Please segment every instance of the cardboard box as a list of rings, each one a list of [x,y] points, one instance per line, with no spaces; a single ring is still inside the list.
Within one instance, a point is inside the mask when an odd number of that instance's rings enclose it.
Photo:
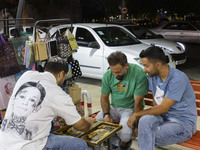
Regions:
[[[76,84],[73,84],[73,85],[69,87],[69,92],[70,96],[72,99],[75,105],[80,103],[81,99],[81,88],[78,88],[80,87]]]

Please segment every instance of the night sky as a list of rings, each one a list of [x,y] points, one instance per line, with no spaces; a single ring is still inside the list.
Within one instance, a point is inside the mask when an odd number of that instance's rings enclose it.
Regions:
[[[129,16],[138,17],[142,17],[146,16],[150,18],[154,16],[159,9],[163,8],[163,10],[168,12],[169,15],[175,13],[176,13],[180,16],[186,15],[192,13],[196,16],[200,18],[200,0],[125,0],[128,11]],[[40,4],[46,4],[50,3],[55,5],[59,5],[61,7],[65,5],[69,5],[71,3],[79,3],[81,6],[82,17],[85,19],[102,18],[112,16],[116,16],[121,14],[120,11],[122,0],[33,0],[26,0],[26,3],[31,3],[35,4],[34,7],[40,7],[37,9],[41,8],[40,12],[41,10],[42,12],[45,6],[37,5]],[[3,8],[12,8],[11,10],[16,13],[18,2],[18,0],[15,1],[11,0],[0,0],[1,5],[0,6],[1,10]]]
[[[155,15],[156,11],[161,8],[165,10],[169,13],[177,13],[182,16],[190,13],[194,13],[196,17],[197,16],[200,16],[200,0],[126,0],[126,2],[129,14],[131,14],[135,17],[138,17],[144,14],[151,16]],[[83,16],[86,17],[101,17],[104,15],[119,15],[120,11],[119,6],[121,6],[121,4],[122,0],[81,0],[82,8],[84,8],[83,11]]]

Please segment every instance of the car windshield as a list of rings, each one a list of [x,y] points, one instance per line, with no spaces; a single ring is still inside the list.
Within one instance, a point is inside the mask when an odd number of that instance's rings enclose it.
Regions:
[[[133,36],[127,32],[123,29],[118,27],[102,27],[100,28],[95,28],[94,30],[99,36],[102,40],[107,46],[120,46],[131,45],[138,44],[141,42],[139,41]]]
[[[158,36],[149,30],[148,29],[137,26],[123,26],[126,28],[131,32],[139,39],[153,39],[158,38]]]

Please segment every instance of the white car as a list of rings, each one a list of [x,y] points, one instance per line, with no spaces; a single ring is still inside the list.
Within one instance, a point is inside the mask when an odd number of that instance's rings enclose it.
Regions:
[[[122,26],[111,24],[82,23],[77,24],[73,24],[73,29],[72,34],[75,35],[76,40],[79,47],[78,52],[74,53],[73,57],[79,61],[82,73],[82,76],[91,78],[102,79],[103,75],[109,66],[107,62],[107,58],[109,54],[115,51],[121,51],[127,55],[128,62],[140,65],[142,68],[141,60],[139,57],[140,52],[145,49],[149,47],[149,45],[144,44],[139,41],[132,33]],[[49,32],[51,37],[55,35],[54,33],[57,31],[61,32],[66,30],[71,25],[61,25],[52,28]],[[165,54],[169,57],[170,63],[175,68],[175,63],[172,59],[168,52]]]
[[[172,58],[176,61],[176,65],[184,64],[186,61],[187,56],[185,50],[185,45],[179,42],[170,41],[165,39],[161,36],[159,36],[149,30],[149,29],[135,25],[131,24],[124,24],[123,26],[133,33],[140,41],[146,44],[150,45],[154,45],[160,47],[164,50],[168,52],[172,55]]]
[[[153,32],[161,35],[166,39],[174,41],[184,42],[189,43],[200,43],[200,26],[197,24],[192,23],[185,21],[173,21],[175,22],[170,22],[156,28],[150,30]]]

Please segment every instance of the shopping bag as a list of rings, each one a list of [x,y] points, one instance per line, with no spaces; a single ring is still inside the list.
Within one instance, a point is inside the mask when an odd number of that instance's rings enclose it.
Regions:
[[[34,64],[34,58],[33,49],[33,45],[31,41],[26,41],[25,50],[24,62],[23,63],[26,67],[28,69],[32,68]]]
[[[57,41],[47,41],[47,48],[49,56],[49,58],[53,56],[58,55],[58,52]]]
[[[68,58],[70,55],[71,47],[70,47],[68,39],[66,37],[62,36],[58,33],[56,33],[56,38],[58,45],[58,56],[62,58]]]
[[[6,42],[8,43],[2,43],[0,46],[0,78],[1,78],[15,74],[19,72],[20,72],[20,70],[16,57],[15,52],[13,46],[11,42]]]
[[[46,60],[48,59],[47,48],[46,42],[42,41],[39,35],[39,33],[37,33],[36,39],[36,43],[35,41],[33,47],[34,51],[35,61],[41,61]]]
[[[67,37],[69,41],[69,45],[70,44],[72,50],[74,50],[78,49],[78,46],[75,38],[73,34],[69,34]]]
[[[25,48],[26,41],[30,39],[26,36],[24,36],[22,37],[14,38],[11,40],[15,51],[16,56],[20,69],[24,69],[25,67],[23,63],[24,62]]]
[[[76,80],[81,77],[82,74],[78,60],[69,59],[68,62],[71,66],[72,72],[72,78],[71,76],[70,80]]]
[[[0,86],[1,84],[0,89],[0,110],[3,110],[7,108],[9,100],[14,88],[16,80],[15,82],[15,78],[14,75],[12,75],[4,78],[0,78]]]
[[[71,56],[73,54],[71,53],[77,52],[78,46],[78,45],[74,36],[70,31],[68,28],[63,34],[63,37],[68,39],[70,47],[70,52],[69,52]]]
[[[77,84],[73,84],[73,85],[69,87],[69,94],[73,101],[75,105],[79,104],[81,100],[81,89]]]
[[[2,43],[6,43],[2,35],[0,33],[0,46]]]

